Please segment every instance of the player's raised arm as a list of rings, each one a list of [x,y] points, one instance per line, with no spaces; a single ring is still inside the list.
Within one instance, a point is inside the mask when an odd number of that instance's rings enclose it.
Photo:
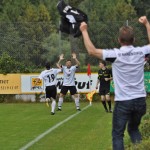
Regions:
[[[83,40],[84,40],[84,44],[90,56],[91,55],[92,55],[100,59],[102,59],[102,49],[99,49],[95,48],[95,47],[91,41],[87,30],[87,24],[84,22],[82,22],[80,26],[80,31],[82,32]]]
[[[148,37],[149,43],[150,45],[150,26],[149,21],[148,21],[146,16],[143,16],[139,18],[139,22],[143,24],[143,26],[144,24],[147,30]]]
[[[75,53],[72,53],[72,57],[75,61],[76,62],[76,66],[79,66],[80,64],[80,63],[77,58]]]
[[[60,63],[63,59],[64,61],[64,54],[62,54],[59,56],[59,60],[56,64],[56,65],[60,70],[61,68],[61,64]]]

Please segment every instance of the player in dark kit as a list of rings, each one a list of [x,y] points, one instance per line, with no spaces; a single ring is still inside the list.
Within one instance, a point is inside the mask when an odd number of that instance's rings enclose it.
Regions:
[[[99,83],[99,95],[101,96],[101,100],[106,112],[112,112],[111,106],[110,91],[110,82],[112,79],[112,71],[106,67],[106,62],[104,61],[100,61],[99,65],[100,69],[98,72],[98,77],[96,87],[97,90],[98,86]],[[108,102],[109,109],[108,111],[107,104]]]

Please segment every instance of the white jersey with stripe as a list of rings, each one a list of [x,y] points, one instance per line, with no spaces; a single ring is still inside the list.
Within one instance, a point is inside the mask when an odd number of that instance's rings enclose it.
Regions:
[[[57,83],[56,78],[58,73],[61,72],[61,69],[57,69],[53,68],[49,70],[46,70],[42,71],[40,75],[39,74],[39,78],[44,80],[45,87],[46,86],[50,86],[58,84]]]
[[[72,66],[69,68],[66,67],[68,66],[62,66],[63,76],[64,77],[63,80],[63,86],[75,86],[75,82],[74,77],[75,79],[75,74],[77,67],[78,66]]]
[[[146,93],[144,83],[144,59],[146,54],[150,54],[150,45],[145,45],[147,46],[139,47],[127,46],[123,46],[119,49],[109,49],[111,50],[105,49],[103,51],[103,59],[112,62],[112,69],[114,84],[115,97],[115,101],[130,100],[141,97],[145,97],[146,95]]]

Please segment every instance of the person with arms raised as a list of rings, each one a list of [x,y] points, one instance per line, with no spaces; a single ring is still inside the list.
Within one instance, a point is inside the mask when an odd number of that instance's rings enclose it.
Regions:
[[[119,30],[119,34],[118,41],[121,46],[120,48],[106,49],[96,48],[91,41],[87,29],[87,24],[83,21],[80,26],[80,30],[81,30],[85,46],[89,54],[98,58],[112,62],[112,69],[114,85],[115,99],[115,104],[113,113],[112,128],[112,136],[113,150],[124,150],[124,143],[123,139],[126,126],[127,124],[127,130],[131,139],[132,143],[136,144],[137,143],[141,142],[142,138],[139,130],[139,126],[141,121],[142,116],[146,113],[146,93],[144,85],[144,61],[145,55],[150,54],[150,44],[144,46],[138,47],[134,47],[133,44],[135,39],[134,35],[134,31],[132,27],[128,26],[122,26]],[[150,25],[148,21],[146,16],[139,17],[139,22],[145,26],[147,30],[148,39],[150,43]]]

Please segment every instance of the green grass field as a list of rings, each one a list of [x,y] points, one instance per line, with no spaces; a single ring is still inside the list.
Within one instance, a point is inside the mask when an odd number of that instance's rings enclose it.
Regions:
[[[61,112],[57,110],[54,116],[50,115],[50,108],[46,107],[45,103],[0,103],[0,150],[23,150],[24,146],[33,141],[34,141],[31,146],[26,149],[33,150],[93,150],[111,150],[111,140],[112,118],[112,113],[106,113],[100,102],[93,102],[91,107],[88,102],[81,102],[81,107],[82,111],[77,113],[74,102],[65,102],[63,105],[63,109]],[[53,127],[53,130],[49,132],[41,138],[36,142],[34,140],[41,135],[52,129]],[[125,134],[125,143],[129,144],[129,138],[126,131]],[[73,116],[73,117],[64,122],[67,118]],[[62,125],[57,126],[60,122]]]
[[[85,110],[83,110],[73,118],[63,124],[45,136],[40,140],[27,149],[36,150],[77,150],[75,149],[81,150],[85,149],[86,150],[106,150],[111,148],[111,123],[112,113],[106,113],[103,108],[100,102],[93,102],[93,105],[89,107]],[[0,150],[16,150],[21,148],[52,127],[61,122],[70,116],[76,113],[75,104],[72,102],[62,104],[64,109],[60,112],[56,112],[54,116],[50,115],[50,109],[43,103],[27,103],[5,104],[1,103],[0,106]],[[81,109],[85,109],[83,108],[90,104],[86,102],[81,102]]]

